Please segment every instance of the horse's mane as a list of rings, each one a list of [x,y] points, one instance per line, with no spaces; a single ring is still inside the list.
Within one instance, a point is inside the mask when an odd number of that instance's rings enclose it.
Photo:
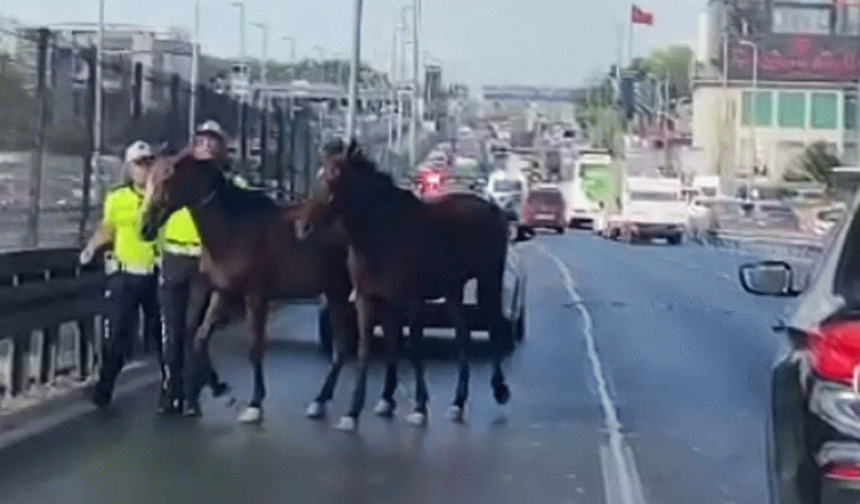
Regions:
[[[220,197],[227,211],[234,214],[244,214],[274,211],[278,209],[277,204],[269,197],[263,193],[238,187],[233,183],[219,170],[215,180],[215,188],[217,193]]]

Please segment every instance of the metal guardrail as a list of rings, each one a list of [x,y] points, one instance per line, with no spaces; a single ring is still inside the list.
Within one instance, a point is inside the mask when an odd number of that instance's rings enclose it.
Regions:
[[[825,245],[825,239],[821,237],[811,236],[807,234],[791,233],[792,234],[762,231],[740,230],[723,230],[710,234],[711,242],[718,247],[743,251],[760,253],[775,256],[781,256],[806,259],[817,259],[821,254]]]
[[[19,394],[35,384],[51,384],[60,374],[83,380],[94,372],[99,351],[100,320],[105,311],[104,289],[105,277],[103,269],[98,266],[81,267],[78,263],[78,249],[51,249],[26,251],[3,254],[0,263],[0,393],[5,399]],[[61,341],[73,340],[73,345],[61,345]]]

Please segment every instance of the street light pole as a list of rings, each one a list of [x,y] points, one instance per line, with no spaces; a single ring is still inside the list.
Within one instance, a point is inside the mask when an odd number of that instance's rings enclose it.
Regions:
[[[94,154],[90,163],[95,163],[95,171],[99,181],[99,186],[100,200],[103,200],[105,190],[102,170],[101,155],[102,147],[103,85],[104,47],[104,0],[99,0],[97,45],[96,55],[95,84],[94,124],[93,141]]]
[[[361,27],[362,5],[362,0],[355,0],[354,25],[353,48],[348,94],[348,104],[346,134],[346,141],[348,142],[352,140],[354,132],[354,124],[356,109],[358,73],[360,69]]]
[[[296,76],[296,71],[297,71],[296,67],[295,52],[295,39],[290,36],[285,36],[280,40],[285,41],[289,41],[291,49],[290,52],[290,64],[292,68],[291,75],[291,80],[295,80]]]
[[[419,111],[418,102],[420,90],[419,89],[419,76],[420,66],[419,57],[420,53],[419,40],[419,26],[420,0],[413,0],[413,83],[411,107],[410,134],[410,161],[409,166],[414,169],[417,159],[417,131],[419,116],[418,118]]]
[[[322,46],[318,45],[314,45],[312,49],[313,50],[319,51],[320,57],[318,65],[320,69],[319,75],[321,82],[326,82],[327,78],[324,65],[325,54],[325,50]]]
[[[268,27],[264,24],[255,22],[251,25],[261,29],[262,37],[262,49],[261,72],[261,83],[264,88],[267,84],[267,72],[268,56],[267,52],[268,48]]]
[[[240,14],[240,18],[239,22],[240,26],[240,61],[244,66],[245,62],[246,55],[245,18],[245,7],[244,2],[232,2],[231,5],[232,6],[239,8]]]
[[[196,121],[197,91],[199,68],[199,22],[200,2],[197,0],[195,3],[195,19],[194,38],[192,50],[192,63],[190,85],[191,88],[190,93],[189,116],[188,122],[189,134],[189,143],[193,139]]]
[[[756,131],[757,100],[758,84],[758,45],[748,40],[741,40],[739,44],[751,47],[753,50],[753,57],[752,80],[753,88],[750,127],[750,135],[752,147],[752,165],[747,176],[746,200],[751,198],[752,179],[756,164],[757,158]]]

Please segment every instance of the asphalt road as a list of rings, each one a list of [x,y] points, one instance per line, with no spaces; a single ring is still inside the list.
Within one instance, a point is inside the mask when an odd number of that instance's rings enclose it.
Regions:
[[[302,409],[319,387],[327,365],[321,357],[274,342],[266,363],[269,395],[263,424],[258,428],[236,424],[236,411],[219,400],[207,400],[202,419],[159,419],[152,415],[156,389],[148,385],[120,398],[111,412],[91,412],[0,452],[0,502],[178,502],[191,503],[242,502],[651,503],[762,503],[765,496],[763,440],[767,373],[778,342],[769,329],[783,302],[742,294],[736,282],[736,267],[745,258],[705,248],[620,244],[575,232],[562,236],[541,235],[524,246],[529,278],[526,344],[519,348],[506,365],[514,397],[510,406],[500,409],[491,399],[488,364],[476,362],[467,422],[453,425],[443,415],[453,395],[455,369],[451,362],[434,361],[428,370],[431,399],[430,424],[422,430],[404,424],[413,378],[404,362],[397,418],[388,422],[365,413],[356,435],[335,432],[330,427],[347,407],[353,372],[345,372],[327,421],[315,422],[303,418]],[[217,341],[217,365],[244,398],[250,390],[251,377],[239,335],[225,335]],[[273,321],[273,335],[314,333],[312,312]],[[376,369],[369,384],[369,406],[374,404],[381,388],[381,370]]]

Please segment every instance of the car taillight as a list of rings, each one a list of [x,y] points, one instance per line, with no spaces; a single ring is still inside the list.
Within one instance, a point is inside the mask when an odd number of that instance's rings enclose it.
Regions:
[[[823,325],[811,334],[808,347],[811,353],[811,363],[814,373],[824,380],[850,385],[854,383],[856,370],[860,364],[860,321],[841,321]]]
[[[860,468],[855,466],[838,464],[832,464],[826,468],[826,476],[832,479],[847,481],[860,482]]]

